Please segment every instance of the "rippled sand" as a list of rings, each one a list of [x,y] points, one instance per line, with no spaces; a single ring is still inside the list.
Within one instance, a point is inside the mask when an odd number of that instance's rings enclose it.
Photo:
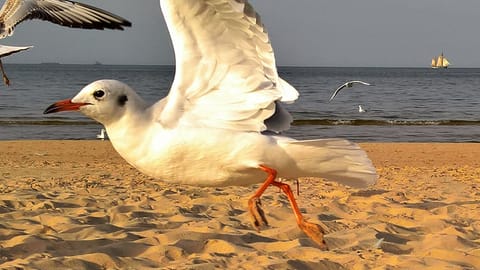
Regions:
[[[287,199],[275,188],[268,189],[263,199],[263,206],[271,226],[260,232],[253,231],[246,208],[248,199],[256,187],[202,188],[168,185],[146,177],[124,162],[115,152],[108,141],[2,141],[0,145],[0,268],[71,269],[211,269],[218,268],[253,269],[480,269],[480,144],[458,144],[368,143],[362,144],[376,165],[380,178],[378,184],[368,189],[358,190],[316,179],[301,179],[298,199],[301,209],[310,220],[323,224],[327,231],[326,239],[330,251],[321,251],[298,229]]]

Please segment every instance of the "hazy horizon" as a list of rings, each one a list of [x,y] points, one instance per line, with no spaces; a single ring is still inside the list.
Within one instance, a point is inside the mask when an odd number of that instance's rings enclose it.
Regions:
[[[92,66],[96,65],[109,66],[141,66],[164,67],[175,67],[175,64],[144,64],[140,63],[136,64],[105,64],[100,62],[88,63],[72,63],[50,62],[37,62],[27,63],[7,62],[2,64],[6,66],[11,65],[71,65],[86,66],[90,65]],[[356,68],[367,68],[396,69],[431,69],[431,66],[391,66],[327,66],[289,65],[277,65],[278,68],[332,68],[343,68],[347,69]],[[451,67],[451,66],[447,69],[479,69],[480,67]]]

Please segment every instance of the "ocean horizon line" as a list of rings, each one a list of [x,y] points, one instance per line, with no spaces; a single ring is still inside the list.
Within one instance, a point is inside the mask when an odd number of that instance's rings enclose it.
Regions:
[[[54,65],[77,66],[134,66],[157,67],[170,67],[174,68],[176,64],[116,64],[95,62],[93,63],[64,63],[52,61],[52,62],[26,63],[3,62],[3,65],[10,66],[29,65],[33,66],[38,65]],[[337,65],[339,66],[305,65],[278,65],[277,68],[293,68],[291,69],[300,68],[323,68],[327,69],[332,68],[342,68],[349,69],[353,68],[384,69],[433,69],[429,66],[345,66]],[[458,66],[453,67],[449,67],[448,69],[479,69],[480,67],[472,67],[464,66],[466,67]],[[445,70],[444,68],[439,70]]]

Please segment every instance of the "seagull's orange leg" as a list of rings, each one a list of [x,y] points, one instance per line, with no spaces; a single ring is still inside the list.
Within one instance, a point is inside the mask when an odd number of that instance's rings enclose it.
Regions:
[[[10,82],[4,70],[3,64],[0,58],[0,71],[1,71],[4,83],[8,86],[10,85]]]
[[[268,225],[268,223],[261,208],[260,197],[269,186],[272,185],[279,187],[287,196],[292,207],[295,215],[298,226],[316,243],[323,249],[328,249],[323,238],[324,231],[318,224],[307,222],[301,213],[294,197],[294,195],[289,185],[281,182],[275,181],[277,173],[274,169],[261,165],[260,168],[268,174],[266,181],[249,200],[248,204],[250,213],[251,213],[254,227],[258,230],[261,225]]]

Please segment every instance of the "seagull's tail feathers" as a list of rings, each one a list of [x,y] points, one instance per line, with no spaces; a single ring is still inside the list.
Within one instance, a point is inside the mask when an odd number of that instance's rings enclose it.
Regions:
[[[291,85],[286,81],[281,78],[279,78],[280,90],[281,88],[282,93],[282,97],[280,101],[285,103],[290,104],[297,100],[299,95],[298,91]]]
[[[285,168],[278,176],[290,177],[294,178],[301,177],[318,177],[350,186],[358,188],[362,188],[376,183],[378,177],[375,169],[371,161],[363,149],[356,144],[344,139],[321,139],[319,140],[313,140],[295,141],[297,140],[280,141],[279,143],[293,160],[296,165],[295,167]]]

